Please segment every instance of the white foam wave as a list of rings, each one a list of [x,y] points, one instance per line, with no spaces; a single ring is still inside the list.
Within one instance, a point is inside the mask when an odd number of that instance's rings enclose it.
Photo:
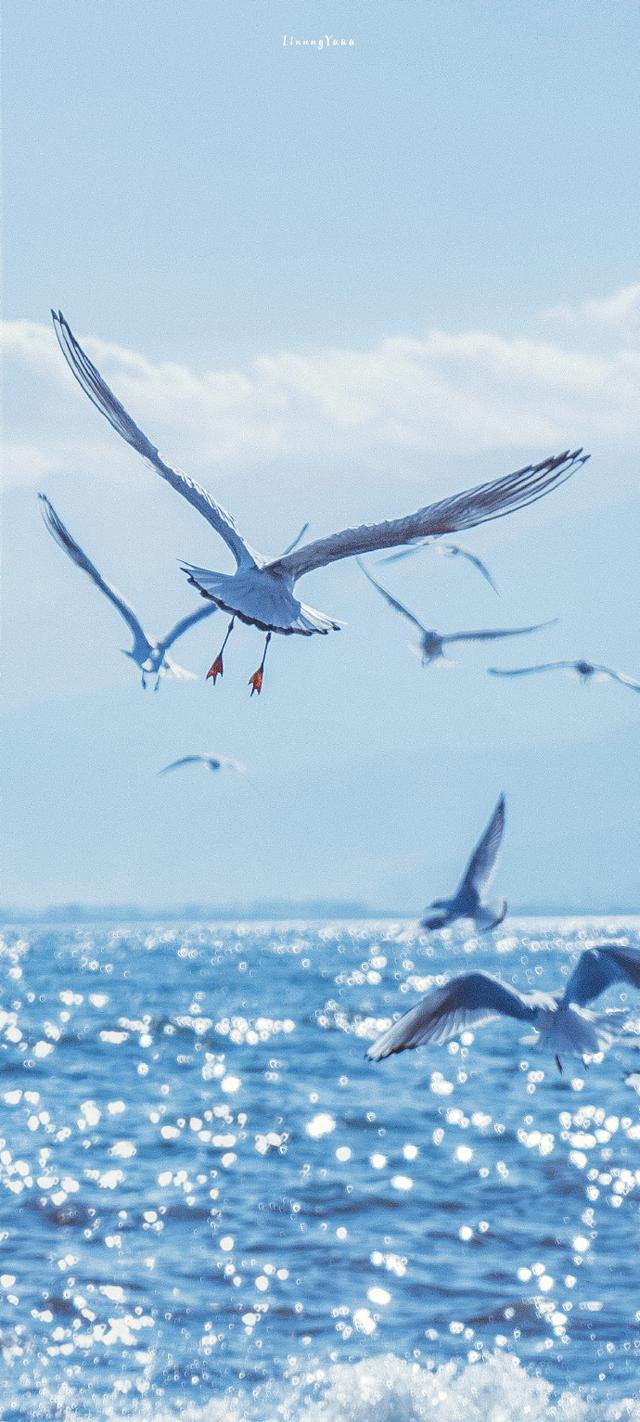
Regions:
[[[350,1364],[337,1364],[318,1371],[303,1381],[293,1380],[284,1388],[269,1383],[202,1403],[191,1402],[176,1409],[150,1400],[107,1405],[101,1400],[99,1415],[111,1422],[175,1422],[178,1415],[182,1422],[462,1422],[584,1422],[640,1422],[640,1400],[630,1397],[614,1402],[598,1402],[574,1390],[557,1393],[545,1378],[527,1371],[513,1354],[496,1353],[476,1363],[447,1363],[432,1370],[389,1354]],[[98,1414],[71,1402],[66,1388],[66,1406],[59,1396],[54,1414],[78,1422],[87,1422]]]

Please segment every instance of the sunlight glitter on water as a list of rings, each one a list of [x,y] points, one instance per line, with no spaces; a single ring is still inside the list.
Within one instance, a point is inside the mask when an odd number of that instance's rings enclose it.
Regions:
[[[205,1407],[245,1386],[276,1389],[278,1416],[338,1417],[335,1388],[351,1390],[348,1416],[366,1417],[358,1389],[368,1376],[405,1420],[398,1398],[410,1397],[416,1418],[433,1414],[435,1377],[446,1406],[489,1376],[504,1409],[514,1401],[499,1379],[519,1357],[518,1387],[526,1388],[569,1389],[576,1419],[588,1394],[601,1409],[637,1394],[640,1345],[636,1274],[640,1164],[640,1109],[631,1082],[638,1045],[633,1033],[588,1072],[579,1062],[560,1080],[552,1063],[519,1043],[518,1024],[490,1026],[453,1042],[373,1065],[362,1058],[366,1043],[434,984],[474,963],[524,987],[558,987],[592,931],[583,923],[529,922],[493,943],[450,931],[427,942],[404,925],[227,926],[6,932],[2,948],[6,988],[0,1014],[0,1311],[4,1367],[11,1392],[22,1378],[19,1416],[34,1413],[45,1388],[88,1410],[116,1395],[180,1408],[198,1387]],[[304,1414],[295,1369],[323,1374]],[[605,934],[640,942],[637,926],[610,923]]]

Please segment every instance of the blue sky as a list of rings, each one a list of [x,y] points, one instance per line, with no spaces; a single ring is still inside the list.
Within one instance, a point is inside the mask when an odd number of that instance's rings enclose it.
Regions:
[[[415,909],[448,889],[503,787],[510,815],[498,888],[515,903],[638,906],[638,702],[630,691],[551,678],[510,685],[485,676],[485,666],[585,655],[640,675],[637,575],[640,330],[637,199],[637,7],[574,4],[426,3],[421,0],[237,0],[225,6],[199,0],[50,0],[39,6],[5,0],[5,357],[7,373],[4,616],[7,860],[6,901],[35,907],[63,901],[168,903],[339,896]],[[72,384],[48,328],[49,305],[60,305],[118,392],[163,451],[213,490],[255,544],[276,553],[308,517],[314,533],[399,513],[577,442],[593,450],[585,472],[539,506],[466,536],[464,543],[489,561],[502,593],[498,600],[468,566],[425,554],[385,570],[388,585],[428,622],[445,629],[561,618],[556,628],[491,652],[467,647],[454,669],[423,671],[407,650],[406,630],[348,562],[308,578],[302,595],[349,625],[336,637],[275,642],[262,699],[248,700],[246,681],[260,658],[259,636],[243,628],[230,646],[224,682],[213,689],[202,677],[225,632],[214,616],[180,645],[180,656],[202,679],[145,695],[118,648],[127,645],[117,615],[45,535],[34,494],[44,487],[75,536],[156,631],[194,604],[177,559],[224,567],[226,554],[204,522],[121,444]],[[195,771],[158,781],[154,772],[169,759],[196,749],[218,749],[246,761],[256,786]],[[355,46],[336,50],[282,47],[282,35],[353,37]]]

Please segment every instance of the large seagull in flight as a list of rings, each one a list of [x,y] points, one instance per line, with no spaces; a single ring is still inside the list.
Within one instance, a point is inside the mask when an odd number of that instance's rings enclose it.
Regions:
[[[268,634],[261,663],[250,679],[252,693],[261,691],[266,653],[272,634],[325,634],[341,625],[332,618],[299,601],[294,590],[299,578],[336,560],[404,545],[418,538],[433,538],[490,521],[533,503],[570,477],[589,457],[580,450],[567,451],[494,480],[428,505],[405,517],[344,530],[313,541],[271,560],[258,552],[240,534],[234,522],[207,491],[183,473],[165,462],[156,448],[128,414],[77,341],[61,312],[52,312],[56,336],[69,367],[90,400],[110,422],[114,429],[202,514],[222,538],[235,559],[236,569],[233,575],[183,563],[183,570],[202,595],[232,615],[228,634],[208,673],[214,682],[223,669],[222,653],[236,617]]]
[[[503,1016],[530,1023],[537,1035],[534,1044],[553,1053],[558,1070],[562,1071],[562,1056],[567,1053],[587,1057],[606,1051],[618,1035],[619,1028],[615,1021],[626,1014],[627,1009],[605,1014],[594,1013],[588,1005],[615,983],[640,989],[640,950],[620,941],[598,943],[582,952],[563,991],[552,993],[534,991],[523,993],[481,970],[458,975],[443,986],[437,986],[389,1027],[368,1049],[366,1056],[375,1061],[431,1043],[442,1044],[470,1028],[476,1028]]]

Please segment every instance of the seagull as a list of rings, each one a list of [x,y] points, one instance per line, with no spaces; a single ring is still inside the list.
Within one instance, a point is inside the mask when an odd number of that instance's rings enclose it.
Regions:
[[[188,764],[202,764],[206,766],[213,772],[217,772],[223,769],[228,769],[244,775],[246,774],[246,767],[235,759],[223,755],[206,753],[198,753],[184,756],[161,769],[158,774],[162,775]]]
[[[503,1015],[531,1023],[538,1037],[524,1040],[554,1053],[557,1069],[562,1072],[561,1054],[571,1053],[584,1058],[605,1051],[617,1035],[611,1019],[627,1012],[596,1014],[586,1006],[614,983],[624,983],[640,988],[640,949],[629,947],[622,941],[596,944],[582,952],[563,992],[551,994],[538,991],[524,993],[481,971],[460,974],[443,986],[432,988],[427,995],[394,1023],[367,1051],[366,1056],[373,1061],[432,1042],[440,1045],[470,1027],[479,1027]]]
[[[575,672],[584,685],[592,678],[602,680],[609,678],[635,691],[640,691],[640,681],[620,672],[603,665],[595,664],[585,660],[567,661],[560,661],[512,669],[491,667],[487,669],[490,674],[496,676],[520,676],[528,674],[560,669]]]
[[[428,628],[403,604],[389,593],[371,574],[358,557],[356,561],[364,574],[390,606],[417,628],[420,634],[420,642],[416,645],[410,645],[410,650],[420,658],[424,667],[444,657],[445,644],[462,641],[481,641],[528,634],[552,625],[557,619],[529,626],[509,629],[490,629],[443,634],[432,628]]]
[[[491,818],[470,859],[455,895],[450,899],[439,899],[432,902],[426,914],[420,926],[430,931],[441,928],[460,918],[472,918],[479,930],[486,931],[497,926],[504,920],[507,910],[507,902],[504,898],[499,904],[491,905],[484,901],[484,896],[494,876],[505,824],[505,796],[501,795]]]
[[[410,556],[426,547],[433,547],[434,551],[443,556],[449,558],[461,557],[474,566],[496,594],[499,595],[499,591],[489,570],[479,557],[457,544],[445,543],[440,542],[433,544],[428,540],[422,540],[417,543],[392,554],[380,560],[381,564],[391,563]]]
[[[273,634],[325,635],[341,626],[335,619],[299,601],[294,592],[296,582],[311,571],[346,557],[405,544],[419,537],[435,537],[495,519],[534,502],[569,478],[590,457],[578,449],[563,453],[425,507],[408,516],[386,522],[346,529],[270,559],[257,552],[240,534],[234,522],[205,489],[163,460],[158,450],[134,422],[80,346],[61,312],[51,311],[56,335],[68,366],[85,393],[127,443],[151,463],[155,470],[200,512],[223,539],[235,559],[236,569],[232,575],[186,563],[181,565],[192,585],[232,616],[225,640],[207,675],[214,683],[223,671],[223,653],[236,618],[267,633],[261,664],[249,679],[252,695],[262,691],[266,653]]]
[[[135,662],[141,670],[142,688],[146,689],[147,676],[155,676],[155,690],[159,688],[160,679],[165,676],[178,680],[195,680],[195,674],[179,666],[168,654],[168,648],[191,627],[217,610],[215,606],[201,607],[184,617],[162,638],[146,635],[136,614],[130,605],[117,590],[108,583],[73,538],[45,494],[39,493],[45,525],[56,542],[78,567],[85,571],[120,613],[128,625],[133,636],[133,646],[131,650],[122,649],[125,655]]]

